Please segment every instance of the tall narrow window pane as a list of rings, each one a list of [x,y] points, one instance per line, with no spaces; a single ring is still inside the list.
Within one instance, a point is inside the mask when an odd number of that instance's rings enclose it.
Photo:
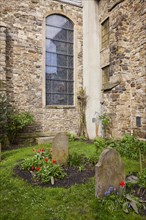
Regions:
[[[63,16],[59,15],[51,15],[46,18],[46,104],[49,105],[73,105],[74,95],[74,87],[73,74],[74,69],[73,46],[73,24],[70,20]]]

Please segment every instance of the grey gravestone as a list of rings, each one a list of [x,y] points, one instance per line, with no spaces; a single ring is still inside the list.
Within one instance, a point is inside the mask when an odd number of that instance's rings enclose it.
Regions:
[[[115,149],[109,148],[107,149],[105,149],[100,156],[98,163],[95,166],[95,196],[98,197],[103,197],[105,193],[110,188],[108,187],[113,187],[117,189],[117,191],[119,190],[121,181],[125,181],[125,178],[124,165],[119,154]]]
[[[68,157],[68,138],[66,134],[64,133],[58,133],[53,140],[52,147],[52,159],[54,159],[58,162],[57,163],[61,165],[65,165],[67,163]]]

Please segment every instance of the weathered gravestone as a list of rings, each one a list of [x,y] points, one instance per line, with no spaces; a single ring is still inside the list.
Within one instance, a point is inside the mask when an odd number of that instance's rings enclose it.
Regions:
[[[110,187],[116,188],[117,192],[119,190],[121,181],[125,181],[125,178],[124,165],[119,154],[115,149],[109,148],[107,149],[105,149],[100,156],[98,163],[95,166],[95,184],[96,182],[95,189],[95,196],[98,197],[103,197]]]
[[[68,138],[66,134],[64,133],[58,133],[53,140],[52,147],[52,158],[56,160],[58,164],[63,165],[65,165],[67,163],[68,157]]]

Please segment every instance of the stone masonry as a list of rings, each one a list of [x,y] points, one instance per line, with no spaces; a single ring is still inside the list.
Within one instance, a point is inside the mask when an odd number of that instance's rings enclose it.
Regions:
[[[77,101],[77,93],[82,84],[82,11],[82,7],[78,5],[68,4],[61,2],[50,0],[43,1],[37,0],[27,0],[23,1],[19,0],[14,0],[10,1],[6,0],[0,2],[1,8],[1,12],[2,22],[7,24],[6,57],[6,69],[7,89],[8,101],[11,106],[18,111],[28,111],[35,116],[36,124],[32,130],[36,132],[51,132],[66,131],[76,133],[78,132],[79,122],[79,117]],[[44,79],[45,75],[44,65],[45,41],[45,17],[53,13],[58,13],[66,16],[72,20],[74,24],[75,40],[75,57],[77,57],[75,64],[76,68],[75,73],[75,105],[71,108],[66,107],[52,108],[46,107],[44,102],[45,96],[43,89],[45,85]]]
[[[6,102],[7,98],[6,83],[6,27],[5,23],[2,23],[1,21],[0,26],[0,103],[3,103],[0,106],[0,135],[5,133],[4,128],[4,124],[5,124],[7,119],[6,118],[7,107]]]
[[[100,0],[99,3],[99,19],[100,23],[109,16],[109,48],[101,51],[101,61],[104,56],[104,62],[102,66],[109,64],[110,71],[109,74],[110,75],[109,88],[103,91],[104,110],[110,114],[112,118],[112,126],[111,135],[114,137],[120,137],[126,133],[133,134],[141,138],[146,138],[146,113],[145,108],[146,98],[145,94],[146,90],[145,59],[145,41],[144,20],[145,16],[144,9],[144,1],[138,0],[133,1],[131,0],[112,0],[108,1],[104,0]],[[141,125],[136,125],[136,117],[140,117],[141,121]],[[116,85],[113,88],[112,85]]]

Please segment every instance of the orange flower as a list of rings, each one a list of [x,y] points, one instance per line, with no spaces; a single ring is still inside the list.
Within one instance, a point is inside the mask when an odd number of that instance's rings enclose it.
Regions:
[[[52,163],[55,164],[56,164],[57,161],[54,159],[52,159]]]
[[[45,158],[45,162],[48,162],[49,159],[47,158]]]
[[[32,151],[35,152],[36,150],[34,147]]]
[[[38,149],[38,153],[42,152],[41,151],[41,149]]]
[[[30,168],[33,170],[36,168],[33,166]]]
[[[39,170],[42,168],[38,167],[36,169],[37,171],[41,171]]]
[[[125,186],[125,182],[123,181],[121,181],[120,184],[121,187],[124,187]]]

